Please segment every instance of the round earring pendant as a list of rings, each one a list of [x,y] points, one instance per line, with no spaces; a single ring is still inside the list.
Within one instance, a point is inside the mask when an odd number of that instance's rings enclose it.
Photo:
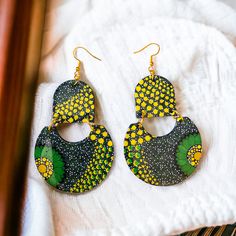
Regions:
[[[183,181],[194,172],[201,158],[202,152],[202,144],[200,134],[194,123],[189,118],[185,117],[180,121],[176,121],[176,125],[172,131],[166,135],[158,137],[155,137],[148,133],[140,123],[131,124],[126,134],[124,142],[124,150],[127,163],[133,173],[139,178],[149,184],[163,186],[173,185]]]
[[[59,134],[56,128],[54,126],[50,131],[47,126],[41,132],[37,140],[35,148],[35,163],[39,172],[49,185],[50,185],[61,191],[73,193],[82,193],[91,190],[101,183],[106,177],[111,168],[114,157],[113,144],[110,135],[103,125],[93,125],[92,130],[87,138],[78,142],[69,142],[63,139]]]

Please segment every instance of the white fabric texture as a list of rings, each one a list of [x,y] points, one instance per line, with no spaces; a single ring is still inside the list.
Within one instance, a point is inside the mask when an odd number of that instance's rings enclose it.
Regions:
[[[233,45],[236,41],[236,12],[222,3],[211,0],[188,1],[166,0],[150,1],[134,0],[126,1],[122,0],[78,1],[66,1],[66,2],[49,11],[47,17],[53,19],[47,26],[45,31],[46,39],[40,72],[40,84],[36,96],[28,179],[28,190],[24,215],[23,235],[57,235],[61,236],[78,235],[172,235],[204,226],[219,225],[236,222],[236,190],[235,186],[236,172],[236,97],[236,51]],[[115,160],[109,176],[99,187],[87,193],[78,195],[61,194],[45,184],[38,172],[34,163],[33,152],[36,139],[43,127],[49,125],[52,115],[52,98],[57,85],[68,79],[72,79],[76,64],[72,54],[73,48],[79,45],[83,45],[102,58],[102,62],[96,61],[81,50],[77,52],[83,62],[84,68],[82,79],[92,86],[96,95],[96,122],[105,125],[112,137],[115,150]],[[161,46],[161,51],[155,59],[157,72],[172,82],[176,90],[177,107],[182,115],[190,117],[198,127],[202,136],[204,153],[201,164],[194,175],[181,184],[168,187],[158,187],[149,185],[141,181],[133,175],[126,163],[123,152],[123,140],[129,124],[135,122],[134,89],[139,80],[148,74],[149,55],[156,49],[152,47],[137,55],[131,53],[150,42],[158,42]],[[157,136],[168,132],[173,126],[173,122],[167,127],[163,118],[161,122],[154,120]],[[150,129],[152,124],[145,124]],[[73,132],[72,137],[78,135]]]

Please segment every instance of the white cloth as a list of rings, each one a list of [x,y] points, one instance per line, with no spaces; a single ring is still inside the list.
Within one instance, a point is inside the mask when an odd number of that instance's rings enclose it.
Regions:
[[[205,226],[232,223],[236,221],[236,190],[235,186],[236,172],[236,111],[236,51],[232,43],[236,43],[236,12],[222,3],[211,0],[188,1],[166,0],[151,1],[133,0],[126,1],[122,0],[78,1],[66,1],[49,11],[47,17],[54,20],[48,22],[40,72],[40,82],[49,82],[40,84],[36,97],[28,179],[28,191],[24,216],[23,236],[50,235],[69,236],[74,235],[171,235]],[[102,62],[96,61],[81,50],[77,53],[83,62],[85,74],[81,78],[93,87],[96,97],[97,123],[105,125],[112,137],[115,150],[115,160],[109,176],[99,187],[87,193],[79,195],[70,195],[57,192],[44,183],[34,164],[33,153],[35,142],[42,128],[50,123],[52,106],[52,97],[57,85],[68,79],[72,79],[76,64],[72,54],[73,48],[79,45],[83,45],[102,58]],[[158,73],[171,81],[175,88],[178,108],[182,115],[190,117],[198,127],[202,136],[204,153],[201,164],[194,175],[181,184],[168,187],[157,187],[146,184],[134,176],[127,166],[123,152],[123,140],[129,124],[136,121],[133,95],[135,86],[141,78],[148,74],[149,55],[156,49],[151,48],[137,55],[131,53],[150,42],[158,42],[161,46],[161,51],[155,59]],[[165,122],[156,120],[155,131],[159,136],[173,128],[173,122],[167,127]],[[72,138],[78,135],[73,131]]]

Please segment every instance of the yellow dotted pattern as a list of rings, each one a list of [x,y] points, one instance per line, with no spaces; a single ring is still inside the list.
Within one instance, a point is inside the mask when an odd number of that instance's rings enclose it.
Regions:
[[[174,89],[172,84],[167,80],[162,77],[155,75],[155,77],[148,76],[141,80],[138,84],[135,89],[135,100],[136,106],[135,106],[137,118],[148,117],[148,118],[155,117],[160,117],[167,116],[171,115],[171,112],[176,109],[176,105]]]
[[[144,158],[144,161],[143,162],[139,167],[139,169],[137,174],[136,175],[137,177],[141,179],[147,183],[154,185],[159,185],[159,183],[156,177],[152,175],[152,173],[149,169],[147,163]]]
[[[126,160],[131,170],[137,177],[146,182],[153,185],[159,185],[158,181],[149,168],[148,163],[146,162],[144,154],[142,149],[142,145],[144,142],[148,142],[153,138],[151,135],[147,133],[143,127],[138,124],[132,124],[128,130],[124,141],[124,147]]]
[[[188,151],[187,156],[187,158],[190,164],[194,167],[196,167],[198,165],[200,160],[202,156],[202,146],[198,144],[199,145],[195,145],[191,147]]]
[[[53,117],[53,124],[56,126],[61,123],[70,123],[77,122],[77,121],[81,122],[89,120],[90,122],[94,122],[95,109],[94,104],[94,96],[92,92],[92,89],[87,85],[85,85],[81,91],[76,95],[72,97],[66,101],[60,104],[57,104],[53,109],[54,112]]]
[[[41,175],[46,179],[50,178],[53,173],[53,163],[45,157],[41,157],[41,158],[36,159],[35,163],[36,163],[37,168]]]
[[[113,144],[109,135],[104,126],[96,126],[90,136],[90,139],[95,142],[95,150],[92,158],[88,165],[86,170],[84,174],[77,181],[70,190],[71,193],[79,193],[87,191],[92,189],[101,183],[106,177],[111,168],[114,157],[113,148]]]

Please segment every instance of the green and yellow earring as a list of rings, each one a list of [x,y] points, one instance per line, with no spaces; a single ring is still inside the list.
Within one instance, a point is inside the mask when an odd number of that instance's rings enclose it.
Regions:
[[[135,89],[134,98],[135,96],[136,117],[140,119],[138,122],[130,125],[126,134],[124,142],[124,152],[127,163],[133,173],[139,178],[147,183],[154,185],[165,186],[177,184],[183,181],[194,172],[202,156],[202,144],[200,134],[195,124],[187,117],[182,117],[176,109],[176,104],[174,88],[172,84],[165,78],[155,74],[153,59],[160,51],[160,46],[154,42],[133,53],[138,53],[151,45],[155,45],[158,47],[158,51],[150,57],[150,65],[148,69],[151,74],[140,80]],[[144,118],[161,117],[165,116],[172,116],[175,118],[176,122],[175,126],[171,132],[164,136],[156,137],[147,132],[143,126],[143,122]]]
[[[38,137],[36,142],[34,155],[36,166],[39,172],[48,184],[61,191],[73,193],[80,193],[91,190],[101,183],[106,177],[111,168],[114,157],[113,145],[111,137],[105,127],[94,123],[95,115],[95,101],[93,92],[90,86],[84,82],[80,80],[80,68],[81,62],[76,55],[79,48],[83,49],[96,59],[100,60],[83,47],[76,47],[73,52],[74,57],[79,62],[74,76],[74,80],[69,80],[59,85],[54,94],[53,101],[53,117],[49,127],[44,127]],[[91,129],[89,136],[78,142],[69,142],[63,139],[59,134],[57,130],[57,125],[64,123],[70,124],[75,122],[82,123],[88,123]]]

